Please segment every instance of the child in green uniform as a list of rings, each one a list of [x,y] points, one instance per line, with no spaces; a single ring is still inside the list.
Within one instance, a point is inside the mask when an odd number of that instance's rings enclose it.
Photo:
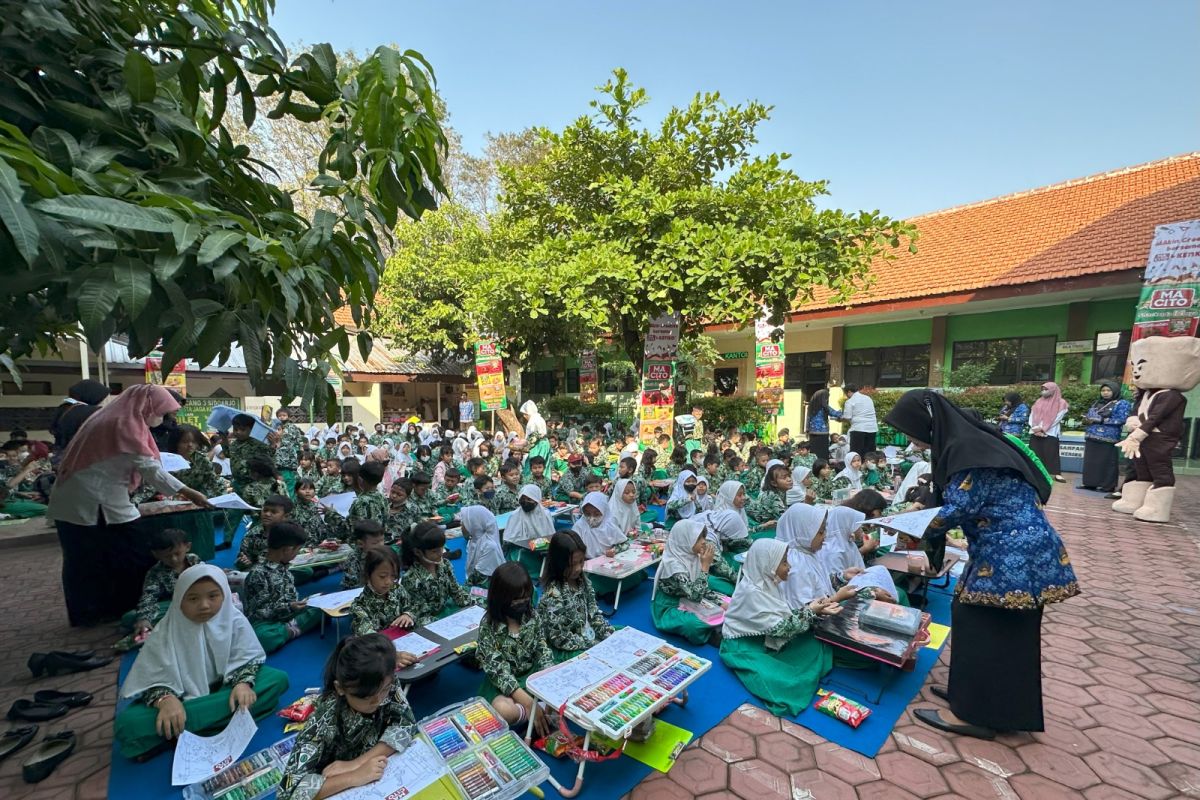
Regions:
[[[317,502],[317,490],[314,481],[308,478],[302,478],[297,480],[294,505],[290,518],[304,528],[308,537],[307,546],[316,546],[328,537],[329,531],[324,519],[324,507]]]
[[[288,566],[306,540],[306,534],[298,524],[284,521],[272,526],[268,535],[268,549],[264,561],[252,567],[245,580],[245,611],[264,650],[269,653],[277,650],[289,641],[318,626],[323,612],[300,601]]]
[[[224,571],[214,566],[201,564],[188,568],[178,577],[170,608],[144,646],[121,687],[121,696],[136,700],[117,714],[113,735],[124,756],[141,760],[158,753],[185,730],[209,736],[224,729],[235,711],[246,707],[257,720],[271,714],[289,684],[287,674],[264,665],[265,654],[245,616],[234,606]]]
[[[707,642],[720,643],[720,630],[705,623],[696,615],[678,608],[680,600],[720,602],[720,596],[708,586],[708,573],[717,555],[715,547],[706,539],[704,522],[690,519],[680,521],[671,529],[663,558],[656,570],[654,593],[651,612],[656,628],[663,632],[677,635],[698,646]]]
[[[156,561],[145,576],[142,595],[135,610],[125,615],[122,621],[123,627],[132,629],[134,634],[140,634],[151,629],[166,613],[179,575],[188,568],[202,563],[200,558],[191,552],[190,534],[176,527],[153,531],[150,536],[149,548]]]
[[[449,563],[445,558],[445,532],[438,524],[426,521],[418,524],[402,538],[401,556],[405,572],[401,582],[409,598],[409,610],[417,625],[424,625],[461,608],[476,604],[467,589],[457,581]]]
[[[362,585],[363,575],[363,565],[367,552],[371,549],[384,546],[385,534],[384,527],[373,520],[361,519],[354,522],[352,532],[353,552],[343,563],[343,577],[340,585],[342,589],[356,588]]]
[[[335,457],[330,457],[322,462],[322,474],[316,485],[316,494],[319,499],[343,491],[343,482],[341,476],[341,462]]]
[[[818,504],[832,502],[834,471],[831,465],[826,461],[817,459],[814,463],[810,475],[810,486],[815,497],[814,502]]]
[[[394,677],[399,659],[391,641],[381,634],[374,633],[361,636],[348,637],[337,644],[325,667],[324,690],[303,730],[298,734],[277,793],[278,800],[321,800],[379,780],[390,756],[407,748],[419,734],[415,718],[400,686]]]
[[[567,468],[558,480],[555,498],[570,503],[579,503],[586,493],[583,487],[584,482],[587,477],[584,470],[584,460],[581,453],[573,453],[567,457]]]
[[[246,469],[249,479],[238,494],[250,505],[260,508],[266,498],[273,495],[288,495],[284,482],[279,478],[274,465],[270,459],[256,456],[247,460]]]
[[[398,542],[407,531],[420,520],[415,510],[408,502],[413,486],[410,480],[403,478],[398,478],[393,484],[389,492],[389,503],[388,520],[384,530],[389,544]]]
[[[817,616],[839,613],[840,607],[830,598],[819,598],[797,611],[790,607],[780,588],[780,583],[789,577],[788,547],[783,541],[764,539],[754,542],[748,553],[742,575],[726,612],[720,654],[722,659],[752,694],[764,701],[767,708],[775,714],[795,717],[809,705],[822,677],[832,668],[831,648],[808,634]]]
[[[812,469],[817,459],[816,455],[810,452],[811,444],[807,441],[803,441],[798,443],[792,457],[792,467],[803,466]]]
[[[429,520],[439,523],[443,521],[437,512],[438,507],[436,498],[431,491],[431,479],[423,473],[416,473],[411,478],[412,488],[406,504],[412,509],[417,521]]]
[[[545,638],[540,617],[533,613],[533,585],[524,568],[516,562],[506,562],[495,570],[489,587],[485,615],[479,626],[477,654],[485,676],[479,692],[509,724],[519,728],[534,714],[534,727],[540,737],[550,731],[550,721],[534,698],[524,688],[530,674],[548,668],[554,664],[553,654]]]
[[[546,474],[546,463],[544,458],[540,456],[533,456],[527,461],[530,471],[530,476],[526,483],[531,484],[538,487],[544,497],[550,497],[552,493],[553,482]]]
[[[284,494],[268,496],[263,503],[257,520],[251,522],[243,537],[235,564],[239,570],[248,570],[262,561],[267,551],[269,530],[275,525],[284,521],[293,510],[294,504]]]
[[[501,482],[492,501],[492,511],[496,514],[500,514],[514,510],[518,507],[518,496],[521,486],[520,482],[521,472],[520,463],[511,460],[504,463],[500,469],[500,478]]]
[[[552,650],[556,662],[562,662],[577,655],[613,633],[614,629],[599,611],[594,589],[583,573],[583,565],[586,559],[586,545],[574,530],[555,533],[551,540],[547,556],[546,571],[542,581],[542,594],[537,610],[547,642]]]
[[[360,636],[375,633],[386,628],[412,628],[416,622],[407,611],[408,603],[407,594],[398,583],[400,564],[398,555],[391,547],[374,547],[367,551],[364,566],[365,581],[364,590],[350,605],[353,635]],[[414,653],[399,651],[396,665],[402,669],[419,661]]]
[[[868,488],[878,490],[882,489],[891,490],[892,486],[886,462],[886,455],[879,451],[871,451],[862,456],[865,469],[862,472],[862,488]]]
[[[787,492],[794,486],[789,468],[781,463],[777,462],[772,465],[764,478],[759,496],[748,504],[746,508],[747,514],[756,524],[759,531],[773,528],[788,506],[787,501]]]
[[[274,457],[273,449],[268,443],[250,437],[256,423],[254,417],[246,414],[237,414],[231,421],[231,435],[225,448],[225,455],[229,458],[234,490],[240,494],[242,489],[251,479],[248,464],[249,459],[256,457],[265,459],[273,465]]]

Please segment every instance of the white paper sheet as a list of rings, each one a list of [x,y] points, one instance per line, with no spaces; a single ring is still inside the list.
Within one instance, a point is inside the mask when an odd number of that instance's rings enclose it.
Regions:
[[[171,472],[189,469],[191,465],[187,459],[175,453],[167,452],[160,452],[160,458],[164,471]]]
[[[231,476],[232,474],[230,460],[226,458],[214,458],[212,462],[218,464],[221,468],[221,476]]]
[[[392,641],[397,652],[404,652],[409,653],[419,658],[442,646],[414,632],[410,632]]]
[[[344,518],[348,516],[352,504],[357,495],[351,491],[326,496],[317,500],[321,505],[334,511]]]
[[[891,515],[869,520],[870,524],[883,527],[906,534],[915,538],[922,538],[929,524],[937,515],[942,507],[935,507]]]
[[[405,750],[390,756],[381,779],[366,785],[346,790],[333,796],[333,800],[385,800],[411,797],[440,778],[446,771],[444,763],[424,740],[416,739]]]
[[[307,605],[312,608],[318,608],[325,611],[332,611],[342,607],[356,599],[362,593],[363,587],[331,593],[313,596],[306,598]]]
[[[209,498],[209,503],[216,508],[236,510],[245,510],[256,511],[260,509],[245,502],[240,496],[235,493],[229,493]]]
[[[477,606],[472,606],[461,610],[449,616],[431,623],[425,626],[426,630],[449,641],[477,629],[485,613],[485,608]]]
[[[189,785],[209,778],[230,766],[242,755],[257,730],[257,726],[248,709],[241,709],[234,715],[225,729],[220,733],[210,737],[202,737],[187,731],[183,732],[178,738],[172,768],[172,786]]]
[[[597,658],[592,658],[589,652],[531,677],[527,680],[527,688],[557,710],[569,699],[601,680],[614,671],[612,666]]]
[[[631,627],[627,627],[617,631],[607,639],[595,645],[587,651],[589,655],[604,662],[614,669],[621,669],[634,663],[648,653],[656,649],[663,644],[664,640]]]

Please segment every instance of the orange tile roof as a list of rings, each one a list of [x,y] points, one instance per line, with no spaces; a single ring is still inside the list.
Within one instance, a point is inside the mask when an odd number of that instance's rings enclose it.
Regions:
[[[853,306],[969,292],[990,287],[1013,286],[1143,268],[1156,225],[1200,216],[1200,152],[1195,152],[910,218],[920,231],[915,255],[904,249],[894,261],[877,261],[872,270],[876,281],[870,289],[855,296]],[[825,291],[795,310],[795,316],[838,307]]]

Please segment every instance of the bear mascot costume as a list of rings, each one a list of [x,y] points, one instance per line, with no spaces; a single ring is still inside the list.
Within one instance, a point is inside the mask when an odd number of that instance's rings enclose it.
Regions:
[[[1132,433],[1116,445],[1131,461],[1136,480],[1127,480],[1122,489],[1122,498],[1113,504],[1113,510],[1149,522],[1169,522],[1175,488],[1172,454],[1184,432],[1185,392],[1200,384],[1200,339],[1188,336],[1173,337],[1153,336],[1134,341],[1130,347],[1131,380],[1137,390],[1133,402],[1133,414],[1125,423]]]

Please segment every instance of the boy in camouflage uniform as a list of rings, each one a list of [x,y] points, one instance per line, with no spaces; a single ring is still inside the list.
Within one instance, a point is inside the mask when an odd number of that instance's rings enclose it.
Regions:
[[[274,452],[270,444],[250,437],[255,423],[254,417],[244,414],[238,414],[232,419],[231,432],[225,451],[229,459],[234,489],[239,492],[251,480],[248,465],[249,459],[257,457],[265,459],[273,463]]]
[[[245,615],[252,625],[261,645],[267,653],[274,652],[292,639],[318,626],[323,612],[319,609],[308,608],[305,602],[300,601],[288,566],[305,542],[306,534],[299,525],[289,522],[281,522],[272,526],[268,538],[268,547],[264,560],[252,568],[246,578],[244,590],[245,602]]]

